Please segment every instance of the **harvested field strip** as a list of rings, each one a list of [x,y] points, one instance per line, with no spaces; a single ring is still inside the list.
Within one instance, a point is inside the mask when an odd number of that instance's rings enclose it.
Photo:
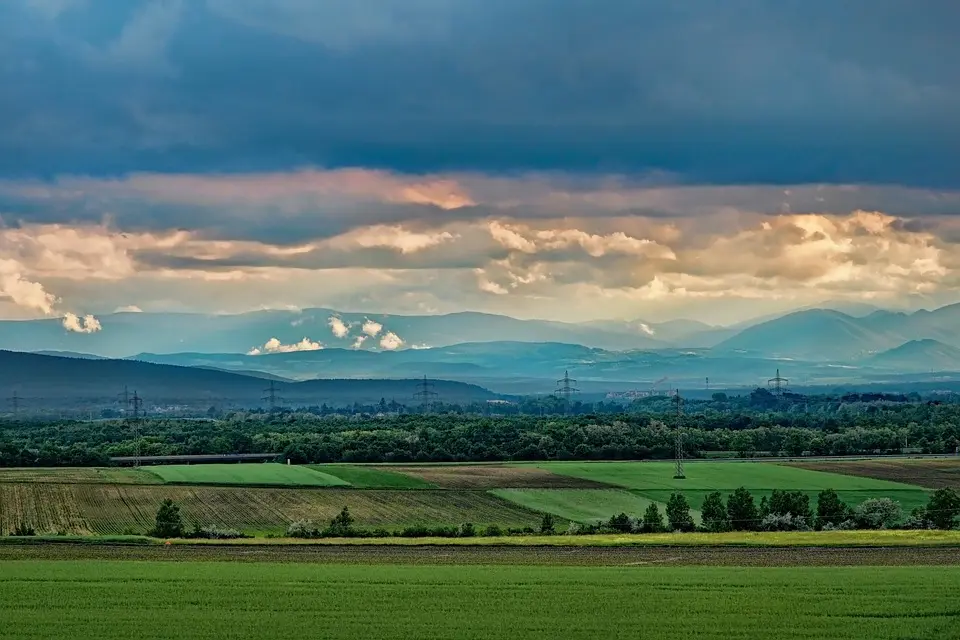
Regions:
[[[945,488],[960,489],[960,458],[951,459],[911,460],[907,459],[803,462],[782,463],[786,466],[795,467],[815,471],[900,482],[932,489]]]
[[[159,484],[163,481],[157,476],[144,469],[118,468],[108,467],[66,467],[64,468],[0,468],[0,483],[12,482],[17,483],[35,482],[48,484],[57,483],[73,484],[78,483],[107,484]]]
[[[464,565],[640,566],[874,566],[943,566],[960,565],[960,552],[954,548],[933,546],[891,547],[820,547],[656,546],[584,546],[424,544],[326,544],[197,544],[151,545],[62,543],[56,544],[0,544],[0,562],[32,560],[135,560],[181,562],[205,561],[345,564]]]
[[[526,638],[533,639],[634,637],[637,629],[654,629],[660,638],[770,638],[772,629],[781,638],[955,638],[957,607],[953,594],[960,590],[960,568],[942,567],[933,581],[927,568],[907,567],[784,568],[455,566],[391,566],[264,564],[31,561],[5,563],[0,578],[0,624],[10,640],[61,638],[125,638],[141,636],[179,638],[261,638],[296,637],[320,628],[325,638]]]
[[[164,498],[171,498],[180,506],[186,523],[234,528],[254,533],[281,533],[290,522],[303,519],[325,524],[345,506],[349,507],[358,525],[390,528],[412,524],[449,525],[472,522],[478,525],[533,526],[539,523],[539,514],[484,492],[357,490],[332,489],[321,491],[310,490],[193,486],[79,485],[49,485],[0,483],[0,531],[7,533],[20,523],[31,525],[39,532],[92,533],[103,535],[121,534],[128,530],[141,534],[153,525],[157,508]]]
[[[568,475],[562,475],[533,466],[524,466],[489,464],[482,465],[454,465],[390,466],[388,470],[417,478],[441,488],[472,489],[517,488],[610,488],[601,482]]]
[[[346,481],[306,466],[271,463],[250,463],[244,464],[159,465],[150,467],[149,471],[159,477],[163,482],[179,484],[235,486],[240,485],[269,486],[299,486],[322,487],[348,485]]]
[[[497,489],[490,492],[494,494],[515,503],[537,511],[547,512],[565,519],[582,523],[591,523],[601,520],[607,520],[612,516],[623,513],[635,518],[641,518],[644,511],[653,501],[621,489]],[[662,517],[665,513],[666,504],[658,504]]]
[[[357,488],[398,489],[421,489],[436,488],[436,486],[420,478],[410,475],[397,472],[389,468],[373,466],[363,466],[336,464],[327,464],[323,465],[308,465],[310,468],[338,478]]]

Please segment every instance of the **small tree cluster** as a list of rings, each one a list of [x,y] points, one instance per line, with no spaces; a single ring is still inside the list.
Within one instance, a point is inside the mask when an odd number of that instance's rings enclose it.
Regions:
[[[960,515],[960,496],[953,488],[942,488],[934,492],[931,496],[926,507],[914,510],[906,523],[914,528],[927,529],[952,529],[957,528]]]
[[[183,538],[185,532],[179,506],[175,504],[169,497],[162,502],[156,514],[154,528],[150,531],[148,535],[160,538]]]

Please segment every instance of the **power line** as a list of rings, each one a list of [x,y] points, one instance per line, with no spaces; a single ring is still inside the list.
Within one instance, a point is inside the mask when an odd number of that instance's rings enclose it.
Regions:
[[[425,374],[422,381],[417,383],[417,390],[413,395],[414,400],[420,400],[421,410],[426,413],[431,403],[437,401],[439,394],[432,389],[436,386],[432,383],[429,383]]]
[[[772,387],[775,395],[781,396],[787,391],[786,386],[789,380],[780,376],[779,369],[777,369],[775,377],[768,380],[768,387]]]
[[[141,448],[140,419],[140,414],[143,402],[135,389],[131,398],[128,396],[133,413],[132,416],[128,421],[131,427],[135,443],[134,467],[137,468],[141,466],[141,459],[142,455]],[[125,395],[127,392],[125,387]]]
[[[12,412],[14,416],[18,415],[20,407],[20,403],[22,399],[18,394],[18,393],[15,389],[8,401],[12,409]]]
[[[563,378],[557,381],[557,388],[555,391],[556,394],[564,398],[566,402],[566,406],[565,410],[570,407],[572,395],[579,393],[579,389],[575,387],[577,381],[569,377],[569,373],[565,369],[565,373]]]
[[[683,464],[683,460],[682,425],[682,399],[678,388],[676,392],[677,414],[676,418],[675,447],[675,474],[674,479],[685,479]]]

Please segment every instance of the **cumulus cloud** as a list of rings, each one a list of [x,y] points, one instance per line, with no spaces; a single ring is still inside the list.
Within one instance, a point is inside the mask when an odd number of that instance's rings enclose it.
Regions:
[[[373,320],[367,319],[362,323],[362,329],[363,333],[370,337],[374,338],[380,333],[383,328],[383,325]]]
[[[381,348],[389,351],[395,350],[403,346],[404,342],[396,333],[387,331],[381,338],[379,343]]]
[[[356,336],[353,342],[352,347],[354,349],[361,349],[364,343],[367,339],[368,336],[362,335],[360,336]]]
[[[139,306],[135,305],[126,305],[118,307],[114,310],[114,313],[142,313],[143,311]]]
[[[56,297],[45,290],[42,284],[24,278],[22,271],[22,265],[12,259],[0,259],[0,298],[8,298],[13,304],[50,315],[53,311],[53,306],[58,301]]]
[[[100,322],[96,317],[90,314],[80,317],[73,313],[67,312],[63,317],[62,325],[67,331],[86,334],[98,332],[102,329]]]
[[[247,355],[258,355],[295,352],[302,351],[311,351],[322,350],[324,347],[322,343],[316,342],[306,337],[296,343],[290,344],[284,344],[278,339],[274,337],[270,339],[265,343],[248,351]]]
[[[350,327],[340,318],[335,316],[331,316],[328,321],[328,323],[334,336],[338,338],[345,338],[349,335]]]

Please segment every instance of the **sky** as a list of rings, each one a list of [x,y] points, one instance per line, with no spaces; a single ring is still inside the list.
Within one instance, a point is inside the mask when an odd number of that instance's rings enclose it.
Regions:
[[[0,318],[61,317],[67,331],[97,332],[100,316],[117,310],[235,312],[267,308],[327,307],[347,311],[430,313],[476,310],[562,320],[687,317],[718,324],[828,301],[864,302],[890,308],[934,307],[960,300],[960,8],[956,0],[782,0],[775,2],[688,0],[197,0],[4,0],[0,8]]]

